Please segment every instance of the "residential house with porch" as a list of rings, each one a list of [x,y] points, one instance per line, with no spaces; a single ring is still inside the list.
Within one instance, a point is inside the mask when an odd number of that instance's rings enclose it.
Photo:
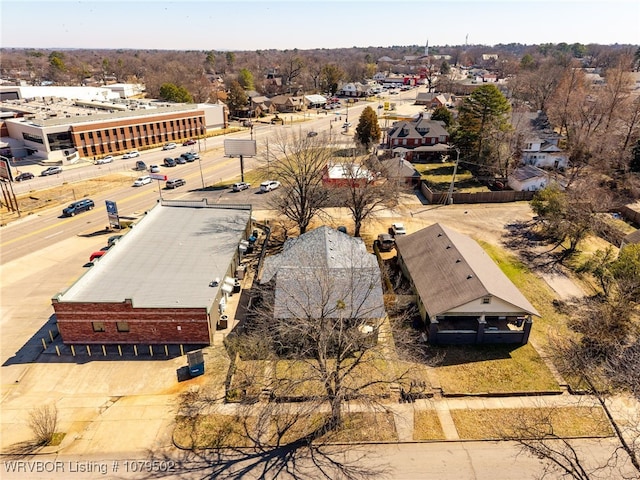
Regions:
[[[441,224],[435,224],[409,235],[397,236],[395,240],[399,266],[411,285],[421,317],[425,324],[428,342],[432,344],[495,344],[502,343],[527,344],[534,316],[539,316],[537,311],[478,244],[471,238]]]
[[[292,113],[297,112],[303,110],[306,106],[305,100],[304,96],[278,95],[271,98],[271,103],[274,107],[279,113]]]
[[[516,112],[512,114],[512,124],[520,136],[522,146],[521,157],[522,164],[526,165],[530,165],[541,168],[561,170],[565,169],[568,165],[568,154],[560,146],[560,142],[563,138],[563,136],[555,132],[545,113],[541,111],[537,112]]]

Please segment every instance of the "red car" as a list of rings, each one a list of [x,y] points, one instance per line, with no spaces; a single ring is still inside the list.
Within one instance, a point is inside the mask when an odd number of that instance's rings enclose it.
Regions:
[[[181,145],[186,146],[196,145],[196,141],[192,139],[186,141]]]

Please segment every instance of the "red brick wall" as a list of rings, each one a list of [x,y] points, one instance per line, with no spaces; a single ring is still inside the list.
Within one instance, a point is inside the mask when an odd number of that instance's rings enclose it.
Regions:
[[[59,330],[64,344],[210,344],[210,333],[208,316],[205,308],[134,308],[130,300],[119,303],[96,303],[58,302],[55,298],[52,302],[56,315]],[[104,322],[105,332],[94,332],[92,322]],[[130,332],[118,332],[116,322],[127,322]]]

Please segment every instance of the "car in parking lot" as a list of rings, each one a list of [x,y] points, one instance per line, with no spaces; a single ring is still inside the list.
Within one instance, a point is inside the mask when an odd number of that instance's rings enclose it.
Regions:
[[[186,141],[181,145],[186,146],[194,145],[198,142],[194,141],[196,140],[190,139]]]
[[[27,180],[32,179],[35,177],[33,173],[29,172],[23,172],[14,177],[14,181],[19,182]]]
[[[174,167],[176,166],[176,162],[173,158],[169,157],[166,157],[163,162],[165,166],[170,167]]]
[[[159,173],[160,171],[160,167],[157,165],[150,165],[149,168],[150,173]]]
[[[135,180],[132,186],[137,187],[139,187],[152,182],[152,178],[150,176],[146,175],[142,176]]]
[[[397,223],[393,223],[391,227],[391,231],[394,236],[400,235],[404,235],[406,234],[406,230],[404,224],[400,222],[395,222]]]
[[[166,144],[161,148],[164,150],[168,150],[177,148],[177,144],[172,142]]]
[[[122,238],[123,235],[113,235],[108,238],[107,246],[110,247],[111,247]]]
[[[56,175],[57,174],[62,173],[62,168],[58,166],[51,166],[42,171],[40,174],[42,176]]]
[[[174,189],[178,187],[182,186],[186,184],[186,180],[179,178],[177,179],[171,179],[166,181],[166,188],[169,189]]]
[[[95,206],[94,201],[90,199],[83,199],[72,203],[68,206],[62,210],[63,216],[70,217],[74,216],[78,213],[80,213],[88,210],[92,210]]]
[[[232,186],[232,188],[234,192],[239,192],[246,189],[250,188],[250,184],[246,182],[237,182],[239,183],[234,183]]]
[[[101,257],[107,252],[103,250],[98,250],[100,251],[93,252],[90,257],[89,260],[90,264],[91,263],[96,259]]]
[[[267,181],[263,182],[260,185],[260,190],[263,194],[264,193],[271,191],[278,188],[280,186],[280,182],[272,180]]]
[[[132,151],[125,153],[122,158],[124,159],[128,159],[135,158],[140,156],[140,153],[136,150],[132,150]]]
[[[343,128],[347,129],[347,128],[351,127],[352,123],[351,125],[351,122],[347,122],[349,121],[345,122],[343,125]]]
[[[318,135],[319,134],[315,131],[310,131],[307,133],[307,137],[314,137]]]

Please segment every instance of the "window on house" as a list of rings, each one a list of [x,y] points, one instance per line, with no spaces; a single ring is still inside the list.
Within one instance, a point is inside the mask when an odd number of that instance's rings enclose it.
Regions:
[[[482,302],[482,304],[490,304],[491,298],[492,297],[483,297]]]
[[[94,332],[105,332],[105,327],[104,322],[92,322],[92,327]]]
[[[118,333],[119,332],[128,332],[130,331],[128,322],[117,322],[116,324]]]

